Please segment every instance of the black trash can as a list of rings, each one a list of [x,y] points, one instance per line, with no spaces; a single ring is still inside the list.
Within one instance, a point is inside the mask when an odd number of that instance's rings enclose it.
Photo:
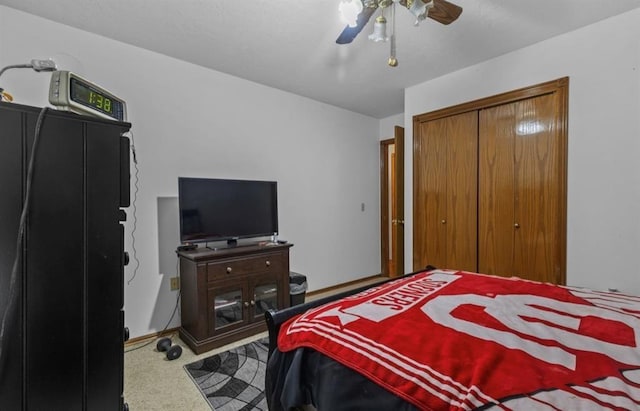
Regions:
[[[305,298],[308,287],[305,275],[295,272],[290,271],[289,277],[290,289],[290,306],[293,306],[305,303]]]

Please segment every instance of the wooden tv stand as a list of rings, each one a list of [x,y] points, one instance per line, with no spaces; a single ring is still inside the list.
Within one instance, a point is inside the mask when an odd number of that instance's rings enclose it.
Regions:
[[[179,330],[180,337],[197,355],[204,352],[266,330],[264,315],[266,310],[289,307],[289,250],[292,244],[267,243],[266,245],[252,245],[212,250],[204,248],[188,251],[177,251],[180,263],[181,308],[181,326]]]

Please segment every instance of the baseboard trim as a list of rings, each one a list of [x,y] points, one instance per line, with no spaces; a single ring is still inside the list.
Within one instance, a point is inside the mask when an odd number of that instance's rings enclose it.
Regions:
[[[378,279],[385,280],[389,278],[381,274],[377,274],[371,276],[347,282],[324,288],[317,290],[311,291],[306,293],[307,296],[312,297],[316,295],[321,294],[332,292],[346,288],[354,287],[354,288],[364,283],[372,281]]]
[[[125,342],[124,347],[128,347],[153,338],[157,338],[168,335],[173,334],[178,332],[179,327],[174,327],[176,328],[166,329],[166,330],[141,336],[132,338]]]

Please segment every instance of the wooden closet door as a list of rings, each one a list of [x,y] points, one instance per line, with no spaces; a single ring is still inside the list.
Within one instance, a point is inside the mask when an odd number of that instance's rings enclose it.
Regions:
[[[515,214],[514,205],[514,146],[516,107],[512,103],[481,110],[479,114],[479,161],[478,214],[478,271],[482,273],[509,276],[513,275],[514,233]]]
[[[560,103],[558,93],[551,93],[482,110],[480,114],[479,154],[479,272],[509,276],[513,275],[533,280],[563,284],[563,254],[565,237],[564,198],[564,142],[559,132],[557,111]]]
[[[544,282],[559,283],[562,271],[561,256],[564,239],[565,222],[563,218],[563,200],[565,195],[562,184],[564,174],[562,150],[563,144],[556,126],[557,94],[548,94],[526,100],[517,103],[517,121],[514,157],[515,185],[515,223],[518,227],[515,232],[514,263],[515,275]]]
[[[477,111],[464,113],[417,123],[414,128],[415,137],[414,182],[414,271],[423,268],[428,264],[438,267],[473,271],[477,270],[477,127]]]
[[[413,264],[414,270],[419,270],[429,265],[440,267],[447,267],[446,250],[446,226],[439,221],[446,215],[446,174],[447,162],[446,125],[445,118],[417,124],[419,129],[414,130],[415,135],[414,144],[414,155],[421,160],[414,163],[414,231]]]
[[[447,212],[445,224],[446,232],[447,268],[477,272],[477,202],[478,174],[477,170],[478,158],[478,114],[476,110],[447,118],[448,154],[447,171]]]

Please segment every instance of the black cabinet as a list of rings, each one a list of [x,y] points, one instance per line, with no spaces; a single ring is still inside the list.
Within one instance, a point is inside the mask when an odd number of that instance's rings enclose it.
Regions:
[[[20,250],[15,250],[19,222],[27,188],[27,172],[40,108],[0,102],[0,315],[6,319],[0,354],[0,410],[123,410],[124,285],[124,232],[122,222],[127,218],[123,208],[129,206],[129,140],[121,135],[130,128],[130,124],[98,119],[50,110],[44,115],[35,154],[29,211]],[[21,254],[14,288],[9,285],[16,251]]]

